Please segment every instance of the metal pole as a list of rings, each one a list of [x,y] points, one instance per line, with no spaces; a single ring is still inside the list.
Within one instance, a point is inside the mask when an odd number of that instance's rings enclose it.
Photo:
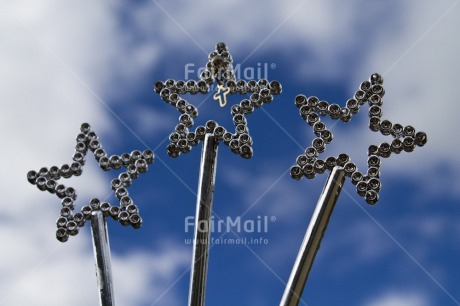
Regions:
[[[206,134],[204,140],[200,168],[199,182],[197,196],[197,204],[195,222],[195,232],[194,236],[192,269],[191,270],[191,279],[188,306],[203,306],[205,303],[205,293],[207,272],[210,240],[210,221],[212,213],[213,196],[214,192],[218,146],[218,142],[215,136],[211,134]]]
[[[345,173],[343,169],[339,167],[334,167],[329,176],[325,186],[318,201],[297,257],[284,293],[281,301],[280,306],[297,306],[300,300],[317,252],[319,248],[337,200],[342,189],[345,177]]]
[[[101,211],[93,211],[91,215],[91,227],[93,242],[93,246],[96,263],[96,273],[98,284],[100,300],[100,306],[115,306],[114,299],[111,267],[110,250],[105,218]]]

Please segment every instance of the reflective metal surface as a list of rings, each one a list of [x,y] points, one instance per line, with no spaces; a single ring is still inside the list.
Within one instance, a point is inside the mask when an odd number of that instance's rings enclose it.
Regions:
[[[248,159],[253,156],[252,141],[247,123],[246,116],[258,108],[273,101],[275,95],[279,95],[282,91],[281,83],[277,81],[259,80],[237,80],[233,65],[233,60],[225,43],[220,42],[216,45],[216,49],[209,54],[206,69],[200,74],[200,80],[188,80],[188,81],[169,79],[163,82],[159,81],[154,84],[154,91],[159,94],[163,101],[176,108],[180,115],[174,132],[169,136],[170,143],[167,148],[167,153],[172,157],[177,157],[181,154],[189,152],[193,146],[204,140],[204,134],[209,133],[217,136],[217,141],[221,141],[228,146],[233,153],[238,154],[242,157]],[[185,94],[207,94],[215,89],[212,104],[219,100],[219,105],[233,117],[234,131],[219,125],[216,121],[211,120],[200,126],[194,127],[194,119],[198,117],[198,109],[184,98]],[[247,96],[238,103],[228,108],[227,99],[229,95]]]
[[[344,107],[323,101],[314,96],[308,97],[299,94],[295,99],[295,103],[303,120],[312,127],[316,138],[312,141],[312,145],[306,148],[305,153],[297,157],[296,164],[291,169],[291,177],[298,180],[304,177],[311,179],[327,170],[331,171],[330,175],[316,208],[297,258],[281,302],[281,306],[288,306],[298,305],[300,299],[311,268],[345,178],[350,177],[352,182],[356,187],[357,194],[365,198],[368,204],[373,205],[378,202],[381,188],[380,174],[381,158],[387,158],[394,154],[398,154],[403,151],[412,152],[416,146],[423,147],[427,141],[427,135],[423,132],[418,132],[411,126],[405,126],[382,119],[382,108],[385,91],[383,87],[383,77],[375,73],[370,76],[369,80],[361,83],[353,98],[349,99]],[[360,109],[367,101],[369,105],[369,129],[374,132],[379,132],[383,135],[392,137],[391,143],[385,142],[378,145],[370,145],[368,149],[367,172],[362,173],[358,169],[356,164],[352,162],[348,154],[342,153],[335,157],[330,156],[322,160],[319,156],[326,150],[327,145],[333,140],[333,135],[320,118],[328,115],[332,120],[340,120],[345,123],[350,121],[353,116],[358,113]]]
[[[100,302],[102,306],[114,306],[111,268],[110,263],[110,252],[106,224],[106,217],[110,217],[124,225],[130,225],[134,228],[139,228],[142,223],[138,208],[129,195],[128,188],[138,176],[148,170],[148,165],[154,161],[154,153],[150,150],[139,151],[135,150],[130,153],[108,156],[101,144],[97,135],[91,128],[88,123],[83,123],[80,128],[80,132],[76,138],[75,152],[72,158],[72,163],[48,168],[44,167],[37,171],[28,171],[27,178],[30,183],[36,185],[39,190],[55,194],[61,201],[60,215],[56,222],[56,238],[62,242],[66,242],[70,236],[75,236],[88,220],[90,220],[93,239],[94,253],[96,261],[96,271],[100,296]],[[101,169],[105,171],[113,169],[127,168],[118,177],[113,179],[110,186],[119,201],[119,205],[112,205],[97,198],[93,198],[87,204],[82,206],[79,212],[74,213],[77,194],[75,188],[56,183],[61,179],[81,175],[88,151],[92,152]]]
[[[200,80],[186,80],[188,81],[170,79],[163,81],[159,81],[154,84],[154,90],[164,102],[174,107],[180,113],[178,123],[169,137],[170,142],[167,148],[168,155],[175,158],[190,151],[193,147],[204,141],[200,172],[200,177],[197,200],[197,209],[195,221],[195,238],[189,297],[189,305],[204,305],[210,233],[209,228],[200,230],[199,225],[208,224],[212,211],[212,196],[213,196],[218,143],[223,142],[235,154],[247,159],[253,157],[253,141],[250,135],[246,115],[250,114],[263,105],[272,102],[275,95],[279,95],[282,91],[281,83],[277,81],[259,80],[237,80],[233,66],[233,59],[225,43],[220,42],[209,55],[205,70],[200,75]],[[219,106],[229,112],[233,119],[234,131],[224,127],[214,120],[209,120],[203,125],[194,127],[195,120],[198,116],[198,108],[188,102],[184,96],[188,94],[207,94],[215,89],[213,104],[219,100]],[[227,101],[228,95],[248,95],[239,103],[228,107]]]
[[[347,176],[351,178],[359,196],[364,197],[367,203],[372,205],[377,203],[379,199],[379,192],[381,188],[380,175],[380,158],[387,158],[394,154],[398,154],[403,151],[412,152],[416,146],[423,147],[427,141],[427,135],[423,132],[416,132],[412,126],[405,126],[382,119],[382,108],[385,91],[383,87],[383,77],[376,73],[371,75],[368,81],[363,81],[353,97],[347,101],[344,108],[336,104],[330,104],[325,101],[321,101],[315,96],[307,97],[303,95],[299,95],[294,99],[303,120],[312,127],[316,138],[312,141],[312,145],[306,149],[304,154],[297,157],[297,164],[291,168],[291,176],[299,181],[303,176],[311,180],[318,174],[324,173],[325,169],[331,170],[335,166],[344,167]],[[369,106],[369,128],[375,132],[380,131],[382,135],[392,137],[391,143],[385,142],[378,145],[370,145],[368,151],[368,169],[366,174],[358,171],[356,164],[352,162],[347,153],[340,154],[336,157],[330,156],[323,160],[318,156],[325,151],[326,147],[333,139],[333,135],[321,120],[321,116],[330,116],[331,119],[340,120],[345,123],[350,121],[353,116],[358,113],[360,109],[367,102]]]
[[[346,173],[343,168],[335,166],[332,170],[321,194],[307,230],[306,234],[301,246],[280,304],[280,306],[297,306],[300,300],[312,266],[328,224],[337,200],[339,196],[344,183]]]
[[[195,229],[193,249],[193,255],[190,286],[188,306],[201,306],[205,304],[205,293],[209,253],[210,235],[211,234],[210,223],[212,212],[213,199],[215,182],[218,146],[218,142],[215,135],[210,134],[206,134],[204,140],[201,161],[197,197],[197,202],[195,222]]]
[[[153,151],[148,149],[142,152],[137,150],[119,155],[108,156],[99,139],[88,123],[83,123],[80,128],[80,132],[76,138],[75,152],[72,158],[72,163],[48,168],[44,167],[37,171],[28,171],[27,178],[30,183],[36,185],[39,190],[54,194],[61,199],[61,206],[60,215],[56,223],[57,227],[56,238],[63,243],[71,236],[77,235],[80,227],[84,226],[85,222],[90,219],[91,213],[95,211],[100,211],[106,216],[110,216],[123,225],[130,225],[135,228],[139,228],[142,224],[142,220],[139,214],[139,210],[128,193],[128,188],[139,175],[146,172],[149,164],[153,163],[155,157]],[[118,177],[113,179],[110,186],[119,201],[119,206],[114,206],[97,198],[92,199],[85,205],[81,206],[80,212],[74,213],[77,194],[75,188],[56,183],[61,179],[81,175],[85,164],[85,158],[89,150],[92,152],[101,169],[105,171],[113,169],[127,168]]]
[[[113,290],[110,249],[105,218],[101,211],[93,211],[90,218],[94,254],[96,263],[96,273],[99,292],[100,302],[100,306],[114,306],[115,304]]]

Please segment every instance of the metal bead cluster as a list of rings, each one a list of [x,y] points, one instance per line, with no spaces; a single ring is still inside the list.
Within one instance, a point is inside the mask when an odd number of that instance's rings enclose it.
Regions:
[[[154,84],[154,91],[159,94],[163,101],[177,108],[181,115],[173,133],[169,137],[170,143],[167,148],[168,154],[172,157],[177,157],[182,153],[187,153],[203,139],[207,133],[213,134],[220,141],[229,146],[232,152],[248,159],[253,156],[252,142],[245,115],[252,113],[255,108],[259,108],[265,103],[270,103],[273,99],[273,95],[281,94],[282,86],[278,81],[256,80],[247,81],[243,80],[236,80],[232,64],[232,58],[225,43],[218,43],[215,50],[209,54],[209,59],[205,69],[200,76],[200,80],[178,81],[170,79],[164,82],[159,81]],[[199,126],[190,131],[194,124],[194,119],[199,115],[196,107],[188,103],[181,95],[186,94],[207,94],[210,90],[210,85],[215,82],[229,89],[229,94],[249,95],[249,99],[244,99],[238,104],[232,105],[231,110],[236,131],[230,132],[213,120],[208,121],[204,126]]]
[[[90,217],[93,211],[101,211],[105,216],[109,216],[118,221],[123,225],[130,225],[138,229],[142,224],[142,220],[139,214],[139,210],[130,197],[127,189],[138,176],[148,170],[148,165],[154,161],[154,154],[150,149],[142,152],[136,150],[129,153],[108,156],[102,146],[96,133],[92,131],[89,124],[83,123],[76,138],[75,152],[72,158],[73,162],[69,164],[65,164],[60,167],[54,166],[47,168],[42,168],[38,171],[29,171],[27,175],[28,181],[42,191],[48,191],[61,199],[62,206],[59,217],[56,222],[57,227],[56,238],[63,243],[68,240],[69,236],[74,236]],[[126,168],[119,176],[111,181],[111,187],[119,201],[120,206],[114,206],[95,197],[78,212],[74,213],[77,193],[73,187],[67,187],[56,182],[62,178],[68,178],[81,175],[88,150],[92,152],[102,170]]]
[[[343,167],[346,174],[356,186],[357,193],[365,199],[367,203],[372,205],[378,202],[379,197],[378,193],[381,189],[380,172],[381,157],[387,158],[392,154],[398,154],[403,151],[412,152],[416,146],[424,146],[427,141],[427,135],[423,132],[418,132],[411,126],[403,126],[397,123],[393,124],[390,120],[382,120],[382,99],[385,93],[383,86],[383,78],[378,74],[373,74],[368,81],[362,82],[354,97],[348,100],[345,107],[341,107],[337,104],[330,104],[313,96],[308,98],[303,95],[298,95],[295,99],[295,104],[299,109],[301,117],[312,127],[314,132],[317,137],[312,141],[312,145],[306,149],[304,154],[297,157],[297,163],[291,169],[291,176],[299,181],[304,176],[309,179],[314,178],[316,174],[320,174],[337,166]],[[367,173],[361,173],[347,154],[343,153],[335,157],[328,157],[324,160],[317,158],[319,154],[325,152],[326,146],[332,141],[333,136],[324,123],[320,121],[320,116],[329,116],[333,119],[348,122],[355,113],[356,115],[367,100],[369,107],[369,128],[375,132],[379,131],[385,136],[390,135],[394,138],[391,143],[384,142],[379,145],[370,145],[368,151],[368,168]]]

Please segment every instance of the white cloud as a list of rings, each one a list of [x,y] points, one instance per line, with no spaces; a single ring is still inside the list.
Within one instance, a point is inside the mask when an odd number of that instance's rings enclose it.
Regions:
[[[121,5],[86,1],[48,1],[9,1],[1,4],[0,33],[0,99],[1,103],[0,130],[2,139],[8,139],[0,158],[9,161],[2,170],[9,174],[0,177],[0,182],[6,189],[0,211],[0,240],[7,249],[0,257],[0,291],[8,293],[3,297],[8,305],[54,305],[66,300],[77,305],[95,305],[97,298],[89,236],[80,234],[63,246],[53,239],[55,212],[47,209],[58,200],[27,185],[24,174],[30,169],[67,162],[74,144],[73,138],[80,124],[89,121],[100,135],[109,134],[114,125],[98,98],[123,96],[123,89],[133,86],[153,67],[161,43],[164,51],[175,46],[198,54],[202,52],[153,1],[128,8]],[[276,49],[296,59],[297,76],[304,76],[305,87],[312,78],[334,79],[348,74],[351,91],[374,70],[384,72],[421,37],[420,42],[386,74],[385,117],[426,130],[429,137],[429,146],[384,162],[391,173],[400,175],[402,164],[406,173],[417,175],[434,170],[441,161],[458,170],[458,144],[454,135],[459,108],[455,89],[459,67],[456,60],[460,45],[456,39],[459,11],[458,6],[423,36],[453,2],[447,1],[427,4],[414,1],[396,5],[357,0],[346,4],[334,1],[290,1],[250,4],[245,1],[159,3],[208,53],[218,40],[226,41],[231,49],[240,52],[235,60],[240,61],[274,31],[259,51]],[[184,263],[185,253],[173,245],[157,253],[133,252],[121,257],[114,254],[115,288],[122,305],[134,305],[159,294]],[[290,213],[300,211],[305,204],[290,182],[282,181],[270,194],[270,202],[263,208],[278,216],[286,212],[280,204],[287,190],[291,196]],[[244,197],[251,204],[281,175],[270,170],[253,180],[249,173],[238,173],[238,181],[229,178],[229,182],[251,182],[255,188]],[[459,171],[454,171],[446,178],[441,172],[425,183],[425,190],[456,190],[445,186],[458,186],[460,181]],[[139,125],[134,128],[144,133],[164,123],[164,117],[142,110]],[[88,196],[89,186],[102,193],[107,183],[102,176],[89,168],[84,171],[93,181],[81,184],[81,195]],[[368,305],[391,305],[399,301],[418,303],[417,296],[390,294]],[[348,54],[371,48],[358,64],[342,61]],[[373,142],[375,134],[367,133],[356,147]],[[121,24],[115,13],[123,11],[132,25]],[[126,277],[131,271],[141,283]],[[380,16],[393,17],[392,21],[382,20]],[[154,279],[153,274],[161,275],[160,279]],[[260,21],[261,14],[267,19]]]
[[[153,107],[139,105],[134,109],[130,110],[130,113],[126,115],[133,124],[131,125],[132,129],[136,131],[143,140],[153,149],[160,145],[160,144],[150,142],[149,138],[152,134],[157,135],[163,135],[163,139],[167,140],[171,132],[177,119],[174,112],[162,112],[157,109]],[[159,147],[162,149],[164,147]],[[161,145],[166,146],[162,144]]]
[[[459,113],[458,93],[454,90],[458,68],[456,57],[460,50],[460,43],[454,39],[458,23],[458,6],[448,11],[454,1],[420,4],[417,0],[397,4],[356,0],[345,4],[335,1],[289,1],[265,3],[261,6],[244,2],[233,2],[197,4],[181,3],[178,10],[174,4],[159,1],[150,3],[155,11],[161,12],[163,29],[158,38],[172,45],[188,46],[187,50],[201,53],[203,48],[208,52],[215,43],[215,37],[219,37],[228,43],[230,50],[237,50],[236,62],[241,61],[262,42],[261,50],[277,50],[282,46],[283,53],[297,58],[293,72],[307,84],[309,80],[323,78],[329,81],[347,77],[351,96],[362,81],[374,72],[386,73],[384,115],[394,123],[413,126],[428,133],[429,141],[426,147],[417,149],[411,154],[403,153],[384,162],[385,173],[419,177],[428,171],[434,175],[442,162],[456,168],[460,165],[456,160],[455,152],[459,146],[448,131],[454,131],[456,126],[455,114]],[[352,148],[342,142],[336,144],[354,152],[366,152],[368,145],[383,138],[367,130],[354,144]],[[442,173],[438,173],[436,179],[429,177],[420,182],[428,186],[425,190],[436,193],[448,191],[458,193],[454,188],[441,188],[447,185]],[[150,15],[144,12],[138,23],[149,24]],[[362,59],[355,62],[343,60],[353,54],[359,55]],[[270,19],[269,23],[259,22],[256,11]],[[459,170],[447,179],[460,183]],[[439,185],[433,185],[433,181],[445,182]],[[204,14],[205,18],[195,18]],[[343,104],[347,97],[343,101],[335,101]],[[304,55],[294,53],[301,51]],[[365,107],[362,112],[368,113]],[[234,29],[248,29],[243,31]]]
[[[365,306],[424,306],[431,305],[426,297],[422,293],[402,292],[388,292],[363,304]]]
[[[286,217],[294,215],[300,211],[303,211],[307,205],[301,195],[295,192],[295,185],[287,172],[288,169],[284,169],[272,163],[271,167],[262,167],[257,171],[250,171],[233,167],[225,167],[222,172],[226,185],[231,186],[239,191],[244,188],[245,192],[241,194],[243,202],[249,204],[244,206],[247,209],[254,211],[263,211],[263,215],[274,216],[281,222],[286,221]],[[289,201],[286,197],[286,194],[290,194]],[[251,188],[245,188],[243,187],[251,186]]]
[[[307,47],[310,43],[318,48],[318,52],[304,57],[312,59],[301,71],[317,79],[324,77],[329,81],[348,74],[349,94],[339,101],[328,102],[342,104],[353,95],[361,82],[366,80],[372,72],[385,73],[385,84],[386,94],[384,98],[383,117],[395,123],[414,126],[419,131],[425,131],[428,136],[428,144],[410,154],[404,152],[398,155],[393,154],[388,160],[383,160],[382,172],[386,175],[396,175],[400,177],[417,178],[423,194],[447,194],[457,196],[460,189],[451,187],[460,185],[458,156],[459,145],[454,135],[457,128],[457,115],[460,111],[460,105],[456,102],[460,97],[455,89],[458,78],[459,63],[455,60],[460,51],[460,42],[450,37],[455,37],[459,23],[460,6],[454,1],[445,1],[422,4],[418,1],[406,1],[395,6],[379,4],[364,12],[356,8],[368,5],[355,0],[352,6],[348,3],[338,11],[339,17],[334,29],[341,32],[329,33],[327,25],[318,30],[324,41],[315,41],[308,35],[302,40]],[[364,165],[368,145],[392,140],[367,130],[356,138],[346,137],[350,130],[345,130],[340,122],[334,128],[335,139],[326,153],[349,152],[352,159]],[[295,19],[296,15],[289,21],[294,33],[310,29],[308,17],[303,22]],[[350,51],[361,55],[363,60],[350,64],[342,59]],[[364,107],[358,117],[367,118],[367,107]],[[368,31],[372,38],[360,38],[359,36]],[[321,15],[321,9],[316,7],[314,13]],[[334,12],[327,17],[335,21]],[[366,31],[365,23],[374,28]],[[364,44],[362,49],[352,43]],[[288,38],[300,39],[294,34]],[[306,96],[316,93],[305,91]],[[354,118],[350,124],[356,125]],[[360,124],[367,125],[364,119]]]
[[[126,257],[115,257],[113,261],[114,273],[116,277],[114,280],[115,288],[115,294],[119,305],[178,305],[183,298],[179,299],[177,291],[173,286],[175,282],[189,266],[191,259],[190,250],[181,246],[177,246],[166,242],[164,247],[156,252],[143,252],[145,251],[132,252]]]
[[[393,123],[410,124],[419,130],[424,130],[428,135],[428,143],[424,148],[418,149],[412,154],[403,154],[385,163],[385,168],[400,175],[403,166],[403,173],[410,174],[418,177],[425,190],[438,193],[452,193],[458,195],[458,188],[448,188],[448,186],[458,186],[460,181],[458,155],[459,144],[454,135],[457,128],[457,115],[460,111],[459,94],[455,89],[457,85],[459,65],[455,59],[460,51],[460,41],[450,38],[456,36],[459,24],[460,6],[451,7],[454,1],[442,1],[435,4],[413,1],[405,3],[406,9],[412,13],[405,15],[404,26],[397,32],[389,32],[373,48],[369,55],[367,64],[361,68],[359,74],[365,75],[364,70],[370,67],[385,74],[385,85],[386,90],[384,109],[384,117],[390,119]],[[451,167],[453,171],[442,171],[440,166]]]
[[[2,254],[0,287],[3,294],[0,300],[0,304],[11,305],[59,305],[66,301],[66,305],[98,305],[98,299],[94,263],[91,247],[91,242],[88,233],[82,233],[63,244],[44,235],[53,233],[54,229],[51,224],[44,226],[46,220],[39,219],[29,222],[29,226],[21,228],[17,222],[17,228],[9,224],[1,229],[3,243],[8,246]],[[115,297],[116,302],[121,305],[141,305],[150,304],[162,295],[188,265],[190,261],[189,252],[183,248],[169,244],[162,248],[157,248],[153,251],[132,251],[123,256],[112,253],[112,261]],[[177,304],[177,292],[173,289],[160,300],[161,304]],[[29,228],[31,225],[35,228],[36,234]]]
[[[303,1],[293,0],[273,2],[249,2],[237,1],[211,2],[207,1],[174,3],[162,1],[151,1],[152,11],[161,12],[157,17],[163,20],[159,39],[168,44],[198,53],[209,53],[218,39],[227,42],[236,62],[240,62],[253,53],[255,58],[260,51],[275,50],[295,59],[293,69],[294,74],[306,81],[321,78],[329,80],[350,75],[349,69],[354,69],[355,65],[344,60],[347,54],[361,53],[368,45],[372,45],[388,25],[382,27],[374,25],[381,17],[389,14],[398,15],[401,4],[389,4],[385,2],[372,2],[357,0],[345,3],[337,1]],[[151,24],[151,15],[143,13],[138,16],[139,23]],[[363,35],[370,26],[372,35]],[[276,62],[276,58],[267,59]],[[365,15],[361,8],[365,7]],[[233,51],[238,52],[236,57]]]
[[[116,13],[116,7],[110,4],[88,1],[72,2],[50,1],[8,1],[0,4],[0,99],[1,103],[0,122],[0,133],[3,140],[1,158],[4,162],[0,179],[3,204],[0,208],[0,234],[3,247],[0,263],[0,305],[98,305],[98,298],[90,235],[87,230],[62,245],[54,237],[59,201],[56,197],[38,190],[27,183],[26,174],[29,170],[70,162],[75,144],[75,137],[82,122],[89,122],[106,145],[105,137],[113,127],[112,119],[101,101],[131,86],[151,68],[156,53],[153,45],[141,40],[136,43],[130,32],[123,28]],[[171,244],[161,248],[154,248],[150,251],[133,250],[122,256],[112,252],[116,301],[121,305],[136,305],[153,302],[174,280],[189,259],[189,252]],[[65,183],[75,185],[79,194],[79,201],[90,196],[107,193],[108,183],[89,156],[84,172],[85,180],[75,179]],[[168,304],[176,304],[174,288],[163,300]]]

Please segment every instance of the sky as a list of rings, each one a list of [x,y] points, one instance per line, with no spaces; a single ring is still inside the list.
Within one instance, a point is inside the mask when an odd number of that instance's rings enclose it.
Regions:
[[[151,148],[157,159],[129,188],[130,194],[139,207],[144,223],[138,231],[107,219],[117,306],[186,305],[190,278],[193,226],[188,223],[195,213],[201,145],[175,159],[166,154],[167,139],[177,123],[179,113],[152,91],[155,81],[198,79],[187,67],[197,69],[205,65],[217,42],[225,41],[236,64],[249,74],[259,68],[268,79],[280,81],[284,92],[246,118],[254,143],[254,157],[246,161],[223,145],[219,146],[213,220],[267,221],[267,231],[213,232],[214,242],[211,246],[206,297],[207,305],[278,305],[327,174],[308,180],[294,181],[288,171],[315,136],[299,115],[293,98],[300,93],[343,105],[374,71],[383,75],[385,92],[382,117],[427,132],[427,146],[382,160],[382,189],[378,205],[368,206],[348,180],[344,186],[301,299],[301,305],[415,306],[460,305],[460,219],[460,182],[459,143],[455,131],[460,110],[458,87],[460,43],[457,37],[460,24],[460,1],[328,1],[136,1],[4,1],[0,5],[0,127],[4,175],[0,176],[3,198],[0,208],[0,305],[99,305],[89,225],[64,244],[55,239],[55,223],[61,206],[56,196],[38,190],[27,182],[26,172],[70,162],[81,123],[89,122],[109,155]],[[333,126],[334,139],[324,156],[347,152],[360,166],[366,163],[367,147],[386,138],[367,129],[367,106],[347,124],[339,123]],[[78,208],[95,196],[113,201],[109,181],[118,175],[117,171],[102,172],[89,154],[81,177],[61,181],[78,189]],[[213,119],[231,128],[230,110],[218,107],[211,94],[190,97],[189,102],[200,107],[196,125]],[[240,102],[242,96],[229,96],[229,105]],[[229,238],[246,241],[235,245],[227,244]]]

